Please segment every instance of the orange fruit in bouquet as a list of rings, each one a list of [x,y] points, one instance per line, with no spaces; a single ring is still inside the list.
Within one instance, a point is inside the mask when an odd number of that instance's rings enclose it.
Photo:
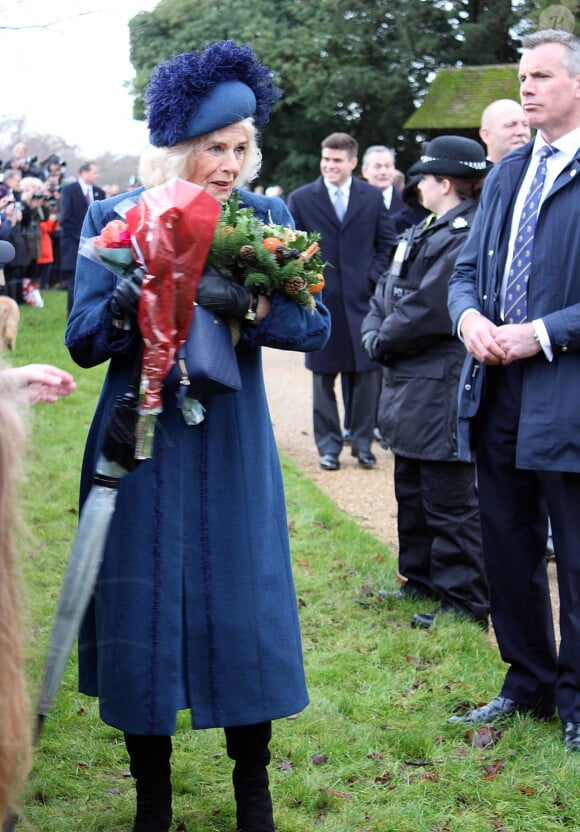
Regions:
[[[268,251],[273,254],[276,254],[278,248],[286,248],[282,240],[276,237],[271,236],[263,239],[262,242],[262,246]]]
[[[308,284],[308,290],[311,295],[318,294],[324,287],[325,285],[325,280],[323,274],[320,273],[316,275],[317,279],[317,283]]]

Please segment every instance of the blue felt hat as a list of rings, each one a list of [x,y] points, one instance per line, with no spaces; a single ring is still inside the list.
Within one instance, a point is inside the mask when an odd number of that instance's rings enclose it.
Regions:
[[[220,129],[251,116],[259,128],[268,121],[271,107],[282,95],[274,84],[270,69],[260,64],[249,46],[236,44],[232,39],[210,44],[202,51],[179,54],[161,64],[153,71],[146,95],[151,145],[160,146],[173,146],[179,143]]]

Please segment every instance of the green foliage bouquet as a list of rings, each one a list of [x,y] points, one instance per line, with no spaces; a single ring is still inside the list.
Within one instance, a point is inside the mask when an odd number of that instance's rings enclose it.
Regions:
[[[325,265],[320,258],[319,234],[295,230],[272,224],[265,224],[258,219],[251,208],[240,208],[239,194],[235,193],[225,202],[215,230],[208,260],[223,276],[241,283],[253,293],[268,295],[275,291],[283,292],[299,303],[309,308],[314,306],[314,295],[324,287],[323,269]]]

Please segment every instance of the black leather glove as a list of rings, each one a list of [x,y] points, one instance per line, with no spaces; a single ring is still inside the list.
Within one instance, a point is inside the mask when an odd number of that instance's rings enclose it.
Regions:
[[[376,361],[376,348],[379,337],[379,330],[370,330],[362,336],[361,344],[364,351],[371,360]]]
[[[141,288],[145,271],[138,267],[134,272],[121,280],[116,286],[110,301],[110,308],[114,321],[123,321],[127,318],[136,320],[138,311],[139,302],[141,294]]]
[[[220,315],[243,320],[250,307],[252,298],[250,291],[243,286],[222,276],[219,272],[212,267],[208,267],[206,271],[202,276],[198,286],[196,300],[200,305]]]

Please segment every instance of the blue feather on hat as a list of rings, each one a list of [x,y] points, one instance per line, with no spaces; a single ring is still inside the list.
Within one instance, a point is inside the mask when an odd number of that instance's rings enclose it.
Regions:
[[[179,54],[163,62],[153,70],[146,96],[151,144],[158,146],[173,146],[181,142],[232,124],[250,115],[258,128],[268,121],[271,107],[281,96],[281,92],[274,84],[271,70],[258,62],[251,48],[246,44],[238,45],[232,40],[224,40],[207,45],[205,50]]]

